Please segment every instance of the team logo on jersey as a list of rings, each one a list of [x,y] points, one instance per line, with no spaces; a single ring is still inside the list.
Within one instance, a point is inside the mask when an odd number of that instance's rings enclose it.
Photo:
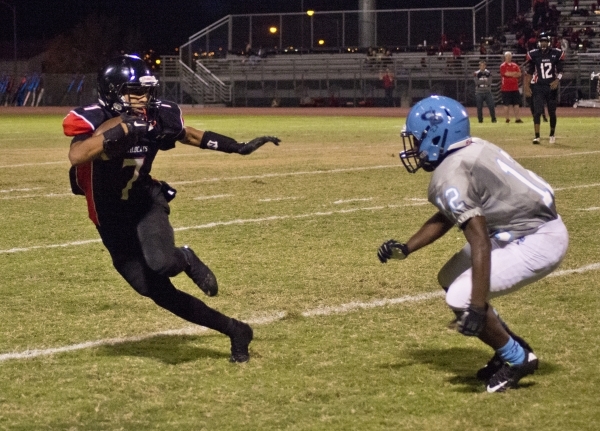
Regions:
[[[207,144],[207,147],[210,149],[217,150],[218,148],[218,143],[217,141],[209,140]]]

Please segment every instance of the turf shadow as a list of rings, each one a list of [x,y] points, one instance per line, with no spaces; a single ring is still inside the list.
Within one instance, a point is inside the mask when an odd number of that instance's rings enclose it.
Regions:
[[[103,354],[107,356],[130,356],[145,357],[157,360],[166,364],[175,365],[193,361],[203,358],[223,359],[229,357],[229,340],[223,343],[223,349],[218,351],[197,346],[202,340],[206,340],[206,336],[174,335],[158,335],[149,339],[137,341],[130,341],[118,344],[99,347],[99,354]]]

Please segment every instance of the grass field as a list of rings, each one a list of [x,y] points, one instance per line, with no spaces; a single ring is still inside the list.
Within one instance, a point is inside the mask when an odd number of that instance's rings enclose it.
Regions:
[[[540,371],[522,381],[521,389],[489,395],[473,375],[493,354],[484,344],[445,328],[452,316],[435,281],[439,267],[466,242],[458,229],[404,261],[381,265],[376,256],[377,247],[387,238],[406,239],[436,210],[425,201],[429,173],[408,174],[399,162],[401,118],[299,116],[186,116],[186,124],[244,139],[264,134],[278,135],[283,141],[280,147],[268,145],[246,158],[182,146],[158,156],[152,174],[178,189],[171,216],[178,245],[190,244],[219,277],[220,296],[206,299],[184,274],[173,282],[220,311],[253,323],[255,334],[249,364],[229,364],[229,339],[215,332],[197,330],[138,295],[116,273],[87,215],[84,199],[70,194],[67,171],[69,139],[62,135],[61,115],[19,116],[0,116],[0,430],[597,430],[600,419],[600,327],[600,234],[598,118],[559,118],[556,145],[531,146],[533,124],[472,124],[472,134],[495,142],[555,187],[558,208],[570,232],[570,250],[560,269],[547,278],[493,303],[512,327],[532,344],[540,359]]]

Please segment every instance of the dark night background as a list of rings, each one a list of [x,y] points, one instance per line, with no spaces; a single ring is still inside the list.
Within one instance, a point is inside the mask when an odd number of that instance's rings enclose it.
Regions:
[[[300,12],[303,4],[305,10],[357,10],[360,0],[171,0],[4,0],[0,5],[0,58],[13,59],[13,35],[12,12],[5,4],[16,5],[17,19],[17,34],[19,57],[36,54],[59,36],[72,36],[75,26],[93,22],[103,23],[103,33],[107,39],[113,36],[125,37],[123,32],[128,32],[127,37],[134,38],[137,45],[142,44],[144,50],[154,49],[159,55],[174,54],[175,47],[182,45],[188,37],[215,21],[229,14],[273,13],[282,12]],[[455,7],[476,5],[480,0],[377,0],[377,9],[390,9],[450,6]]]

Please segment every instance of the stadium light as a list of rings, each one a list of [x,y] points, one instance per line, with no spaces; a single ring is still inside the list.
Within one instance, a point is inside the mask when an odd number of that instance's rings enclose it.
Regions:
[[[277,29],[278,31],[277,27],[273,26],[272,25],[269,29],[269,31],[272,35],[273,34],[277,33]]]
[[[3,0],[0,0],[0,2],[12,10],[13,16],[13,31],[14,53],[14,67],[15,73],[16,75],[17,63],[17,37],[16,16],[16,5],[11,5]]]
[[[314,10],[307,10],[307,12],[306,12],[309,17],[312,17],[314,14],[315,13]]]
[[[320,45],[324,45],[325,44],[325,40],[321,39],[318,41],[319,46]]]

